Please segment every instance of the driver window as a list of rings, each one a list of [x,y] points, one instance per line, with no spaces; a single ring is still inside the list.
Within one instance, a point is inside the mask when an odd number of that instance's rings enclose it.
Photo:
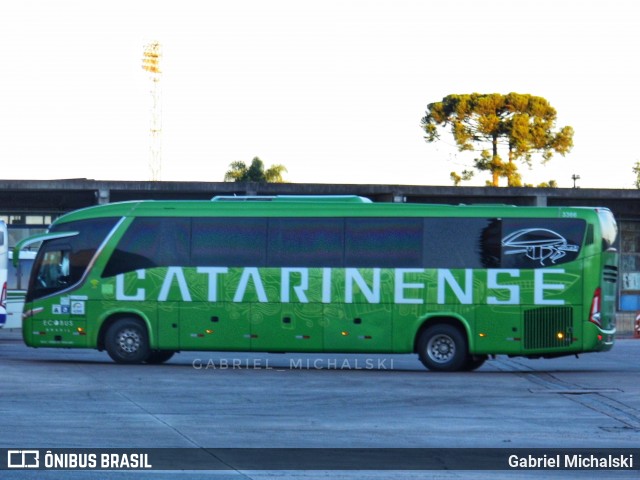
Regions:
[[[58,288],[66,286],[69,284],[70,277],[69,264],[69,251],[51,251],[45,253],[38,278],[40,288]]]

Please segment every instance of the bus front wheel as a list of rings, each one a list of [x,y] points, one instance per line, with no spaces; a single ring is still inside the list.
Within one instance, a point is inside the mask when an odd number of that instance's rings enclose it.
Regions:
[[[460,330],[451,325],[445,324],[436,324],[426,329],[422,334],[418,342],[418,352],[420,360],[429,370],[436,371],[458,371],[464,369],[468,359],[466,338]]]
[[[109,355],[116,363],[127,364],[141,363],[149,357],[150,351],[147,331],[143,323],[138,320],[129,318],[125,318],[116,321],[108,328],[105,339],[105,347]]]

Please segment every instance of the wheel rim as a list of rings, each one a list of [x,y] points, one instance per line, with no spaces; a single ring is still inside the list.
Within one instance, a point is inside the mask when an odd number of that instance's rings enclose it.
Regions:
[[[117,341],[120,350],[127,354],[132,354],[136,353],[139,349],[141,344],[141,337],[139,332],[134,329],[129,328],[121,331],[118,336]]]
[[[431,361],[441,364],[449,362],[454,358],[456,351],[456,346],[454,340],[447,335],[440,334],[435,336],[430,339],[427,345],[427,355]]]

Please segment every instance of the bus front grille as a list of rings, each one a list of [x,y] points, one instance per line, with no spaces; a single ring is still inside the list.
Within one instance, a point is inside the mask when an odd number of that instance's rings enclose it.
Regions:
[[[543,307],[524,311],[524,349],[558,348],[562,348],[570,345],[573,339],[573,308],[566,306],[561,307]]]

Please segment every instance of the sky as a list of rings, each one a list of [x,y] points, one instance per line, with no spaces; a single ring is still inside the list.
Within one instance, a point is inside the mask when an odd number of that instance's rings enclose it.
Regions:
[[[546,98],[557,111],[557,127],[574,127],[574,149],[564,157],[557,155],[545,165],[519,167],[525,184],[554,180],[562,187],[573,187],[572,175],[580,175],[577,185],[583,188],[634,188],[633,165],[640,160],[637,145],[640,106],[637,67],[640,38],[640,9],[635,1],[604,1],[394,0],[195,0],[79,0],[0,0],[0,179],[49,179],[80,178],[141,181],[150,180],[151,79],[141,68],[144,46],[153,41],[161,42],[161,181],[222,181],[230,163],[260,157],[267,167],[278,163],[286,166],[285,181],[297,183],[452,185],[449,173],[471,167],[474,154],[457,152],[451,134],[445,131],[440,142],[426,144],[419,124],[429,104],[455,93],[527,93]],[[489,176],[481,173],[469,185],[484,185]]]

